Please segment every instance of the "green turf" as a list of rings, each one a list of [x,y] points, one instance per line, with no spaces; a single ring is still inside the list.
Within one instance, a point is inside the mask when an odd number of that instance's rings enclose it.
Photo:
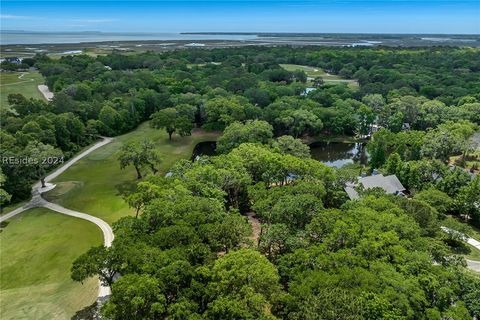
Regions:
[[[0,109],[8,108],[8,95],[12,93],[21,93],[26,97],[30,97],[40,99],[44,99],[43,95],[39,91],[37,86],[44,83],[43,77],[37,72],[1,72],[0,75]],[[24,75],[22,78],[18,79],[23,73]]]
[[[68,208],[76,210],[100,217],[110,224],[125,215],[133,214],[133,210],[129,208],[120,195],[133,189],[138,181],[133,166],[121,170],[118,162],[119,150],[124,143],[131,141],[140,141],[147,138],[153,141],[161,158],[158,174],[164,175],[177,160],[190,157],[194,147],[197,143],[203,141],[216,140],[218,133],[195,130],[192,136],[186,137],[173,136],[173,140],[169,141],[168,136],[164,130],[151,129],[147,123],[143,123],[139,128],[132,132],[115,138],[113,142],[93,152],[78,162],[55,180],[57,187],[45,195],[47,199]]]
[[[11,219],[1,235],[1,295],[2,319],[69,319],[75,312],[94,302],[97,291],[97,282],[94,278],[86,282],[83,286],[70,280],[69,271],[72,261],[93,245],[100,244],[102,240],[100,229],[88,222],[51,212],[45,209],[32,209]],[[121,171],[118,162],[119,150],[124,143],[131,141],[140,141],[147,138],[155,142],[159,154],[162,160],[159,174],[164,174],[178,159],[190,157],[194,147],[198,142],[218,139],[218,133],[195,130],[191,137],[180,137],[175,135],[170,142],[166,133],[162,130],[151,129],[147,123],[143,123],[136,131],[115,138],[113,142],[93,152],[70,168],[56,179],[57,187],[46,195],[47,199],[69,208],[97,216],[110,223],[123,216],[134,213],[122,200],[121,193],[132,189],[137,182],[133,166]]]
[[[29,210],[12,218],[0,234],[0,242],[1,246],[0,255],[1,260],[0,269],[0,299],[1,319],[68,319],[76,312],[89,305],[95,301],[98,290],[98,283],[96,279],[90,279],[82,284],[71,281],[69,270],[74,259],[94,245],[102,244],[102,234],[99,228],[90,222],[70,217],[41,208]]]
[[[355,80],[342,78],[340,76],[327,73],[322,69],[317,67],[307,66],[292,64],[280,64],[281,67],[288,71],[297,71],[299,70],[304,71],[308,77],[316,78],[314,77],[321,77],[325,82],[330,84],[335,83],[346,83],[350,88],[354,89],[358,89],[358,82]]]
[[[17,203],[11,204],[10,204],[7,206],[1,208],[0,216],[4,214],[8,213],[20,207],[21,207],[27,203],[27,201],[22,201]]]
[[[468,247],[470,250],[470,252],[464,256],[466,257],[466,258],[471,260],[480,261],[480,250],[471,245],[468,245]]]
[[[480,169],[480,148],[478,148],[473,151],[469,153],[467,157],[465,162],[463,163],[460,161],[461,155],[451,156],[449,160],[449,163],[455,165],[460,166],[466,169],[471,170],[473,166],[476,166],[477,173]]]

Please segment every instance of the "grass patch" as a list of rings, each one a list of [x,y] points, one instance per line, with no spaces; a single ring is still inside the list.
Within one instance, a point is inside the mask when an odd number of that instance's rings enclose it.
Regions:
[[[79,310],[91,304],[95,301],[98,291],[98,283],[96,279],[90,279],[82,285],[70,279],[70,268],[74,259],[94,245],[102,244],[102,234],[100,229],[90,222],[56,213],[44,208],[35,208],[27,211],[12,218],[0,234],[1,245],[0,256],[1,260],[0,269],[0,299],[2,314],[1,319],[68,319]]]
[[[330,75],[326,73],[323,69],[316,67],[302,65],[292,64],[280,64],[280,66],[286,70],[291,72],[300,70],[305,72],[306,73],[308,77],[318,77],[318,76],[322,77],[322,78],[327,76],[332,78],[333,79],[342,79],[339,77],[334,75]]]
[[[0,215],[6,214],[20,207],[21,207],[27,203],[27,201],[22,201],[14,204],[11,204],[5,207],[2,207],[2,209]]]
[[[455,216],[447,216],[446,220],[447,222],[446,226],[461,232],[474,239],[478,241],[480,241],[480,229],[467,223],[463,220]],[[459,227],[455,228],[455,223]]]
[[[9,108],[8,101],[8,95],[14,93],[20,93],[29,98],[44,99],[43,95],[39,91],[37,86],[44,83],[44,79],[39,72],[1,72],[0,75],[0,109]]]
[[[122,198],[122,194],[133,190],[138,181],[133,166],[120,171],[118,159],[121,146],[131,141],[141,141],[145,139],[150,139],[155,143],[156,149],[161,158],[158,174],[164,175],[175,162],[180,159],[189,159],[196,144],[203,141],[217,140],[219,133],[213,132],[208,132],[198,129],[194,130],[192,136],[182,137],[174,135],[173,140],[169,142],[167,133],[163,130],[151,129],[148,123],[144,123],[135,130],[129,133],[115,138],[113,142],[93,152],[78,162],[53,181],[58,183],[58,187],[44,195],[48,200],[59,204],[65,207],[96,216],[111,224],[113,222],[124,216],[133,214],[133,210],[128,207]]]
[[[352,89],[358,89],[359,87],[357,80],[343,78],[337,75],[330,74],[326,72],[322,69],[317,67],[308,66],[292,64],[280,64],[281,67],[288,71],[304,71],[307,75],[307,77],[315,78],[316,77],[321,77],[327,84],[344,83],[348,85]]]
[[[100,230],[89,222],[55,213],[45,209],[32,209],[11,219],[0,235],[1,244],[0,291],[2,319],[67,319],[80,310],[94,302],[97,294],[98,284],[94,278],[82,284],[71,281],[69,271],[73,260],[92,246],[102,243],[102,235]],[[143,123],[137,130],[118,137],[111,143],[93,152],[75,164],[55,180],[57,187],[44,196],[48,199],[69,208],[97,216],[111,223],[123,216],[134,213],[121,198],[122,193],[132,189],[138,181],[133,166],[120,171],[118,157],[121,146],[130,141],[140,141],[147,138],[153,141],[162,160],[158,173],[164,175],[176,161],[183,158],[190,158],[194,147],[198,142],[216,140],[220,134],[196,129],[190,137],[174,137],[172,141],[168,141],[168,136],[164,131],[150,128],[148,123]]]
[[[468,154],[465,160],[461,160],[462,155],[451,156],[449,159],[449,163],[452,164],[462,167],[469,170],[474,170],[478,172],[480,171],[480,149],[477,149],[472,152]]]
[[[444,225],[454,230],[456,230],[480,242],[480,229],[465,222],[457,217],[453,216],[448,216],[444,221]],[[480,250],[469,244],[465,242],[462,242],[462,246],[458,248],[452,253],[463,255],[467,259],[478,261],[480,261]]]
[[[465,255],[466,258],[471,260],[480,261],[480,250],[471,245],[467,244],[467,245],[470,250],[470,252]]]

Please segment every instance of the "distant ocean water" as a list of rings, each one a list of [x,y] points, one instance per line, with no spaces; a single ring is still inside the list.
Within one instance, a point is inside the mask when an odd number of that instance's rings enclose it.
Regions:
[[[117,33],[89,32],[74,33],[70,32],[27,32],[0,31],[0,45],[25,44],[47,44],[70,43],[93,42],[118,41],[135,41],[158,40],[184,40],[188,41],[203,40],[235,40],[239,41],[256,39],[257,35],[241,35],[219,34],[191,34],[169,33]]]

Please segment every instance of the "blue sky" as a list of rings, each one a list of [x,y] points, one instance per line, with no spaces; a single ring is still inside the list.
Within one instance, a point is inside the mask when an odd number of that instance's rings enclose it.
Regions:
[[[208,31],[229,32],[325,32],[376,33],[457,33],[480,34],[480,0],[460,0],[456,1],[438,0],[362,0],[273,1],[120,1],[15,1],[1,0],[1,30],[53,31],[95,31],[118,32],[196,32]]]

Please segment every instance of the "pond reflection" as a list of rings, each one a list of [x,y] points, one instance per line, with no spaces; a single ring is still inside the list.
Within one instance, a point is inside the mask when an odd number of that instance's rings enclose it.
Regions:
[[[333,167],[340,167],[346,164],[353,163],[367,164],[368,160],[368,155],[365,148],[365,144],[359,143],[326,142],[316,142],[309,145],[312,158]],[[199,156],[205,155],[210,156],[216,155],[216,141],[205,141],[197,144],[194,148],[191,159],[193,161]]]
[[[316,142],[309,145],[310,146],[312,158],[317,160],[329,166],[336,167],[340,167],[346,164],[354,163],[366,164],[368,160],[368,156],[365,148],[365,144],[359,143],[326,142]]]
[[[211,156],[215,155],[216,151],[216,141],[205,141],[197,144],[194,148],[191,159],[192,161],[196,159],[198,156],[202,156],[206,155],[207,156]]]

